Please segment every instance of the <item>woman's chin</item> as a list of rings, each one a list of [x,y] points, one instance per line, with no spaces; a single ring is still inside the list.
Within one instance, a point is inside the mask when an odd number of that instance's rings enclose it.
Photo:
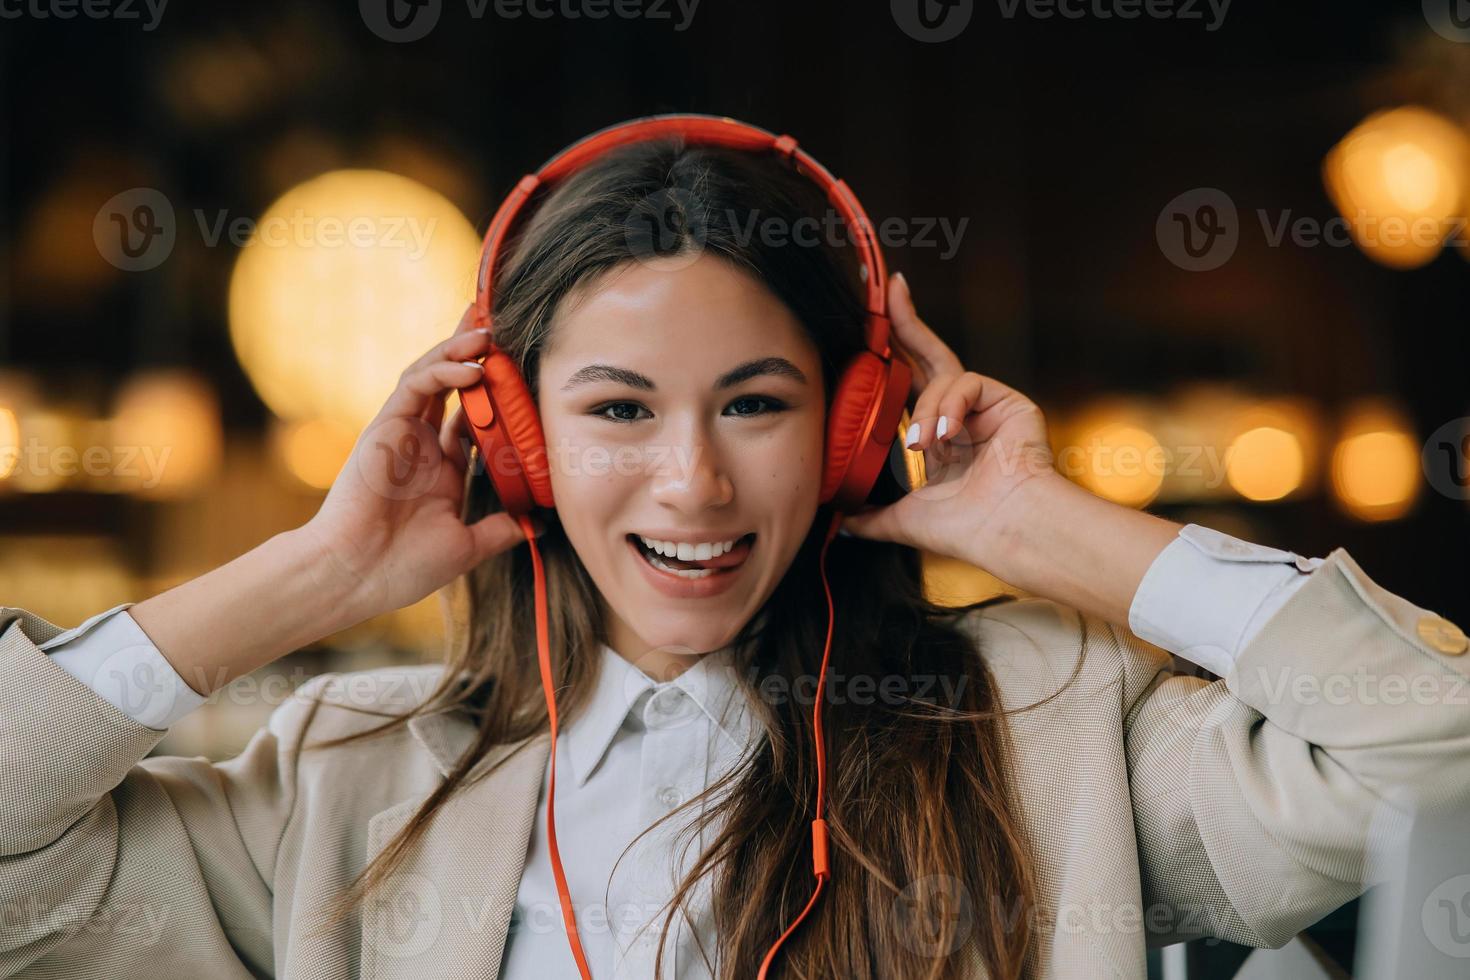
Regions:
[[[638,631],[647,650],[694,657],[723,648],[733,641],[744,621],[732,615],[727,623],[715,622],[716,616],[707,613],[697,616],[658,617],[656,622],[649,622],[646,629]]]

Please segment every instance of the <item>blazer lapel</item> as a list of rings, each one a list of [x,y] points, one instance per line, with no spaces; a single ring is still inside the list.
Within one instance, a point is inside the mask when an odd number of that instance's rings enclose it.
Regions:
[[[427,975],[497,978],[515,901],[519,888],[549,754],[549,732],[523,741],[491,748],[467,777],[489,772],[444,804],[394,875],[363,905],[362,976],[381,980],[417,978]],[[443,777],[476,736],[476,728],[459,712],[447,711],[411,719],[407,728],[428,751]],[[370,862],[409,821],[426,798],[426,794],[405,800],[376,814],[368,825],[366,857]]]

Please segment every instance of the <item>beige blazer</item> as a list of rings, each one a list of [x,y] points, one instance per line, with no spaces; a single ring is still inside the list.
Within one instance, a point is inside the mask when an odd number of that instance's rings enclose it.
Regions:
[[[1229,677],[1214,682],[1172,671],[1172,658],[1123,630],[1038,598],[977,611],[966,619],[1011,708],[1051,694],[1068,678],[1086,637],[1085,667],[1069,691],[1043,708],[1014,717],[1016,787],[1039,868],[1042,977],[1145,977],[1145,946],[1205,935],[1273,948],[1366,888],[1364,843],[1410,800],[1465,798],[1470,786],[1470,718],[1464,636],[1453,625],[1378,586],[1339,548],[1244,650]],[[372,722],[332,704],[372,702],[398,710],[430,689],[437,665],[316,677],[280,707],[239,757],[216,765],[202,758],[144,757],[164,735],[130,720],[36,649],[59,629],[21,609],[0,607],[0,754],[5,759],[0,830],[0,976],[169,980],[210,978],[496,977],[549,753],[547,736],[496,749],[485,764],[510,756],[504,767],[447,806],[384,898],[328,933],[319,934],[324,901],[397,832],[473,735],[457,712],[422,718],[390,738],[297,757],[300,740],[337,735]],[[307,697],[320,691],[328,701],[303,732]],[[860,873],[835,854],[835,874]]]

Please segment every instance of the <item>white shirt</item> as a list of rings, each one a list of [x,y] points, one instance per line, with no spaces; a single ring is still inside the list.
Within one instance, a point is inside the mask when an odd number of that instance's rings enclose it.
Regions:
[[[671,821],[643,838],[612,872],[614,864],[643,829],[729,771],[757,741],[752,716],[738,689],[728,651],[707,655],[672,681],[658,683],[604,644],[600,681],[586,711],[559,730],[557,760],[557,829],[580,937],[595,978],[651,977],[665,901],[708,841],[702,837],[680,853],[675,838],[684,821]],[[1129,627],[1136,635],[1222,676],[1268,620],[1325,560],[1247,543],[1194,523],[1183,528],[1146,571],[1129,610]],[[59,665],[140,724],[164,730],[206,700],[187,686],[126,611],[126,602],[41,645]],[[548,766],[500,974],[508,980],[578,976],[565,934],[545,841]],[[683,980],[711,978],[698,944],[714,959],[706,878],[693,900],[694,923],[676,914],[664,955],[667,975]]]

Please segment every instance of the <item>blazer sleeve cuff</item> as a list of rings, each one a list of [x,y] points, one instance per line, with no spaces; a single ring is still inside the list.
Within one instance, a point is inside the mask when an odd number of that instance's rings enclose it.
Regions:
[[[138,723],[153,729],[165,730],[208,700],[190,687],[126,610],[133,603],[124,603],[38,645],[53,661]]]

